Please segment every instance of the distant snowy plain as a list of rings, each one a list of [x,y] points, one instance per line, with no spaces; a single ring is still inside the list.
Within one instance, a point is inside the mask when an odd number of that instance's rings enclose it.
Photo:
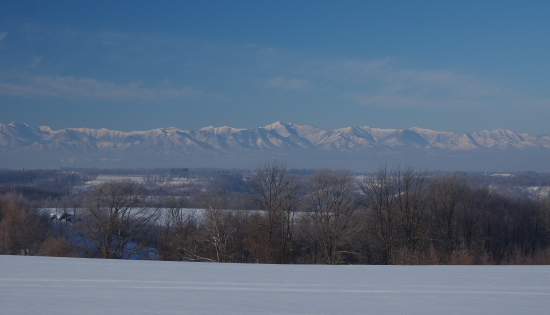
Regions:
[[[346,266],[233,264],[113,260],[12,256],[0,256],[0,314],[7,314],[550,314],[550,266]]]

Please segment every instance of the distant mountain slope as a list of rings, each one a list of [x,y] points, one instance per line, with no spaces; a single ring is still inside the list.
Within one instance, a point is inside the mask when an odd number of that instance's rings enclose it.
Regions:
[[[163,128],[146,131],[125,132],[102,129],[71,128],[56,130],[46,127],[35,128],[23,123],[0,124],[0,156],[4,167],[12,168],[27,167],[91,166],[112,167],[155,167],[180,165],[212,167],[255,167],[262,161],[272,158],[283,158],[296,167],[360,167],[367,164],[371,165],[386,161],[420,165],[451,169],[464,169],[465,164],[470,169],[484,169],[504,161],[508,168],[542,170],[548,169],[546,159],[550,154],[550,136],[533,136],[500,129],[492,131],[485,130],[472,133],[442,132],[418,128],[404,130],[363,127],[350,127],[333,130],[326,130],[311,126],[300,126],[289,123],[277,122],[268,126],[245,129],[226,127],[207,127],[197,130],[182,130],[175,128]]]

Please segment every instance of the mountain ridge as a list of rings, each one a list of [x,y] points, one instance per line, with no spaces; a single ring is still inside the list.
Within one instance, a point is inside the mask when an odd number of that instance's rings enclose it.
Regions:
[[[0,124],[0,155],[6,168],[18,160],[64,165],[92,163],[107,166],[110,162],[127,163],[152,161],[156,159],[158,163],[195,161],[200,164],[201,160],[222,165],[224,161],[259,161],[271,158],[282,158],[291,160],[308,159],[312,162],[324,160],[358,160],[368,158],[372,160],[398,160],[405,163],[414,158],[422,160],[423,157],[447,159],[452,158],[467,159],[481,156],[486,159],[521,158],[522,156],[534,158],[546,157],[550,152],[550,135],[535,136],[502,129],[477,131],[470,133],[461,133],[437,131],[415,127],[407,129],[384,129],[365,126],[354,126],[328,130],[309,125],[278,122],[262,127],[242,128],[209,126],[194,130],[185,130],[173,127],[127,132],[106,129],[78,128],[69,128],[54,130],[48,126],[32,127],[25,123]]]

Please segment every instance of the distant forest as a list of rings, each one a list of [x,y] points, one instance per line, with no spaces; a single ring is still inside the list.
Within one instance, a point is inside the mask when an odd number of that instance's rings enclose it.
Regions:
[[[0,254],[102,258],[247,263],[314,264],[550,264],[550,174],[528,172],[493,174],[439,172],[398,165],[382,165],[374,172],[360,174],[347,170],[319,169],[288,169],[283,161],[272,160],[254,170],[173,168],[159,169],[112,169],[0,170]]]

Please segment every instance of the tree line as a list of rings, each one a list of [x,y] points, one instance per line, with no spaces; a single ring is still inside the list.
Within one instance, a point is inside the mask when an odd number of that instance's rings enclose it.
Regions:
[[[145,259],[253,263],[352,264],[550,264],[550,200],[546,197],[533,198],[498,193],[487,184],[463,174],[436,174],[410,167],[382,165],[376,172],[360,177],[348,170],[323,169],[312,172],[289,171],[283,162],[271,161],[259,167],[246,179],[238,172],[214,173],[209,186],[166,191],[159,188],[151,189],[142,183],[126,180],[103,182],[85,191],[69,194],[55,202],[59,212],[55,217],[30,206],[21,194],[10,192],[0,196],[0,254],[68,256],[128,259]]]

